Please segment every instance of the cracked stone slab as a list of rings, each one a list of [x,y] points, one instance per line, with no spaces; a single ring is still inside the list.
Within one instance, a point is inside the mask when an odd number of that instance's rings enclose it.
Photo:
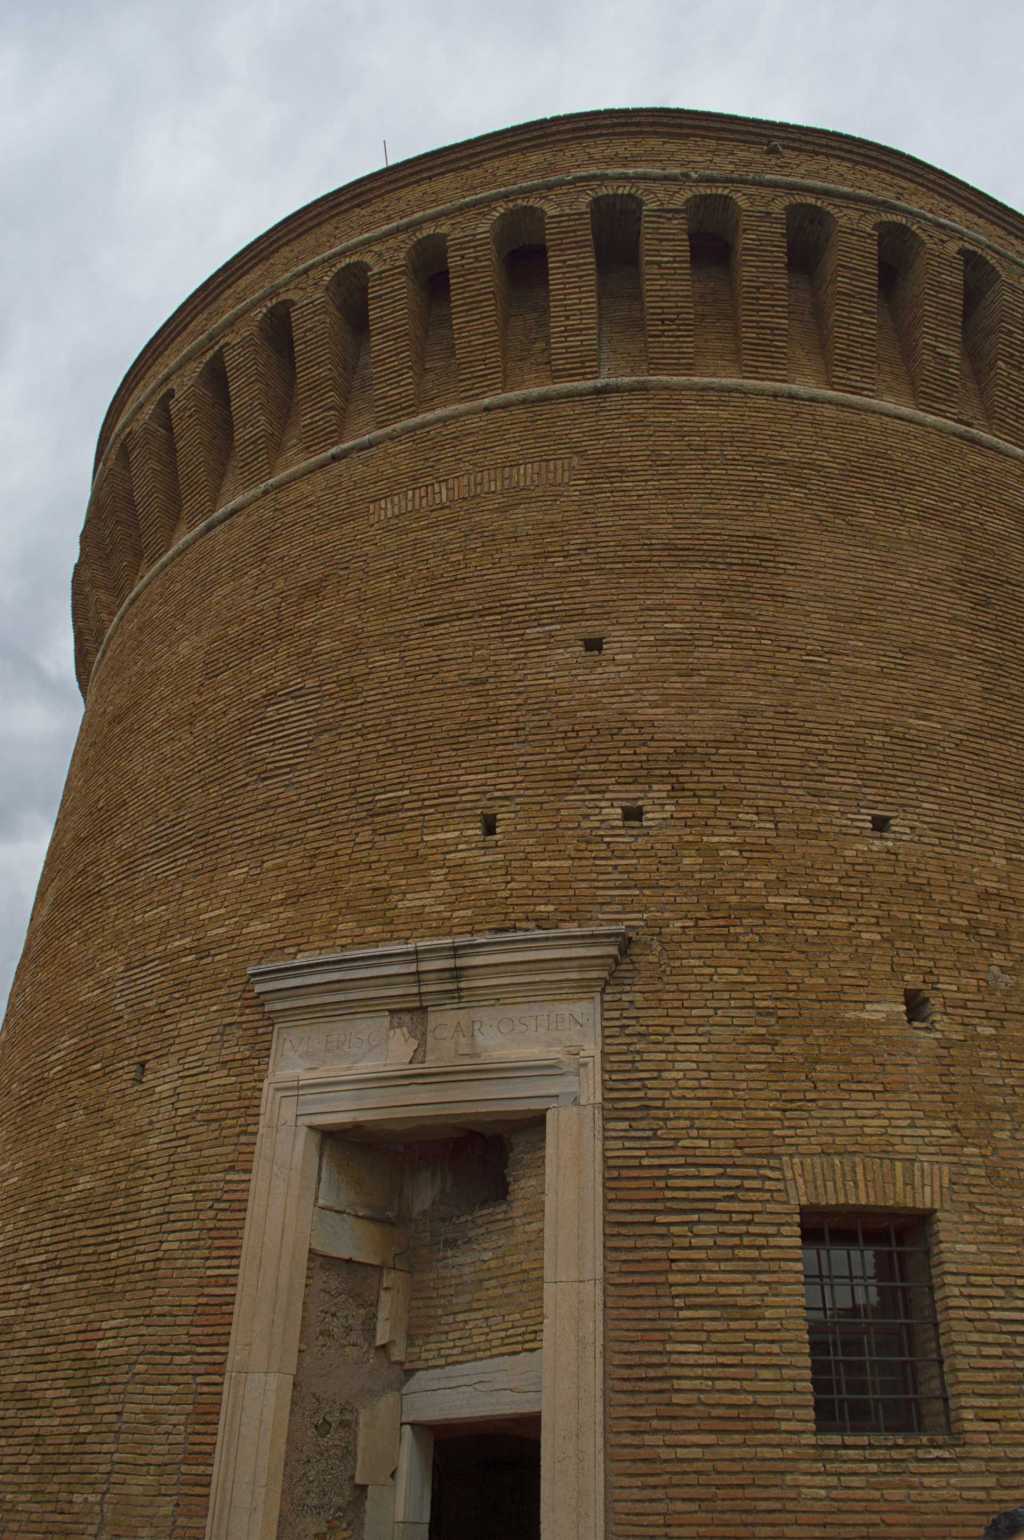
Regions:
[[[420,1371],[410,1376],[402,1392],[402,1423],[433,1423],[540,1413],[542,1389],[542,1350]]]

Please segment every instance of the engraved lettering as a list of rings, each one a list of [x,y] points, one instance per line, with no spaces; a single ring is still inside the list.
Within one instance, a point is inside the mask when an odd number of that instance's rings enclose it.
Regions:
[[[499,1007],[469,1008],[433,1008],[427,1012],[427,1060],[445,1061],[458,1057],[486,1056],[511,1057],[573,1047],[586,1048],[595,1046],[596,1024],[593,1009],[584,1001],[568,1006],[553,1005],[532,1010],[510,1012]]]
[[[275,1065],[279,1070],[287,1072],[316,1068],[329,1064],[352,1065],[385,1063],[387,1055],[387,1017],[383,1014],[355,1019],[349,1024],[324,1028],[290,1029],[280,1032],[275,1047]]]

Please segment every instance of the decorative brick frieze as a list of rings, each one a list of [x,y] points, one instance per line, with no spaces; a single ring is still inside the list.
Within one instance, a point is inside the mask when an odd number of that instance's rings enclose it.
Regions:
[[[442,508],[483,494],[568,485],[572,478],[573,462],[569,457],[507,464],[479,470],[473,473],[427,483],[376,499],[370,503],[368,511],[371,522],[379,523],[423,509]]]

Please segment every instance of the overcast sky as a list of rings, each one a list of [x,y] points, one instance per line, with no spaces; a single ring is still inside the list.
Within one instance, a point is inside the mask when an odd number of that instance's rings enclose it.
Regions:
[[[386,136],[392,161],[488,130],[571,110],[634,105],[699,107],[823,126],[876,139],[938,164],[1018,208],[1024,203],[1024,93],[1020,88],[1024,8],[1009,0],[608,0],[330,2],[326,0],[8,0],[0,27],[0,253],[5,301],[0,317],[0,705],[0,1008],[6,998],[81,712],[70,661],[69,580],[86,501],[95,439],[105,407],[135,353],[185,294],[250,238],[309,199],[379,166]]]

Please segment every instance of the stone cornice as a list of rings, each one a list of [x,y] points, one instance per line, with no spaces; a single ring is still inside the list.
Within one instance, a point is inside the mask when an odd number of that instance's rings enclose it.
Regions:
[[[577,998],[598,994],[628,949],[629,939],[624,928],[513,932],[353,950],[331,955],[253,967],[249,971],[254,989],[276,1024],[293,1027],[323,1022],[361,1012],[545,999]]]

